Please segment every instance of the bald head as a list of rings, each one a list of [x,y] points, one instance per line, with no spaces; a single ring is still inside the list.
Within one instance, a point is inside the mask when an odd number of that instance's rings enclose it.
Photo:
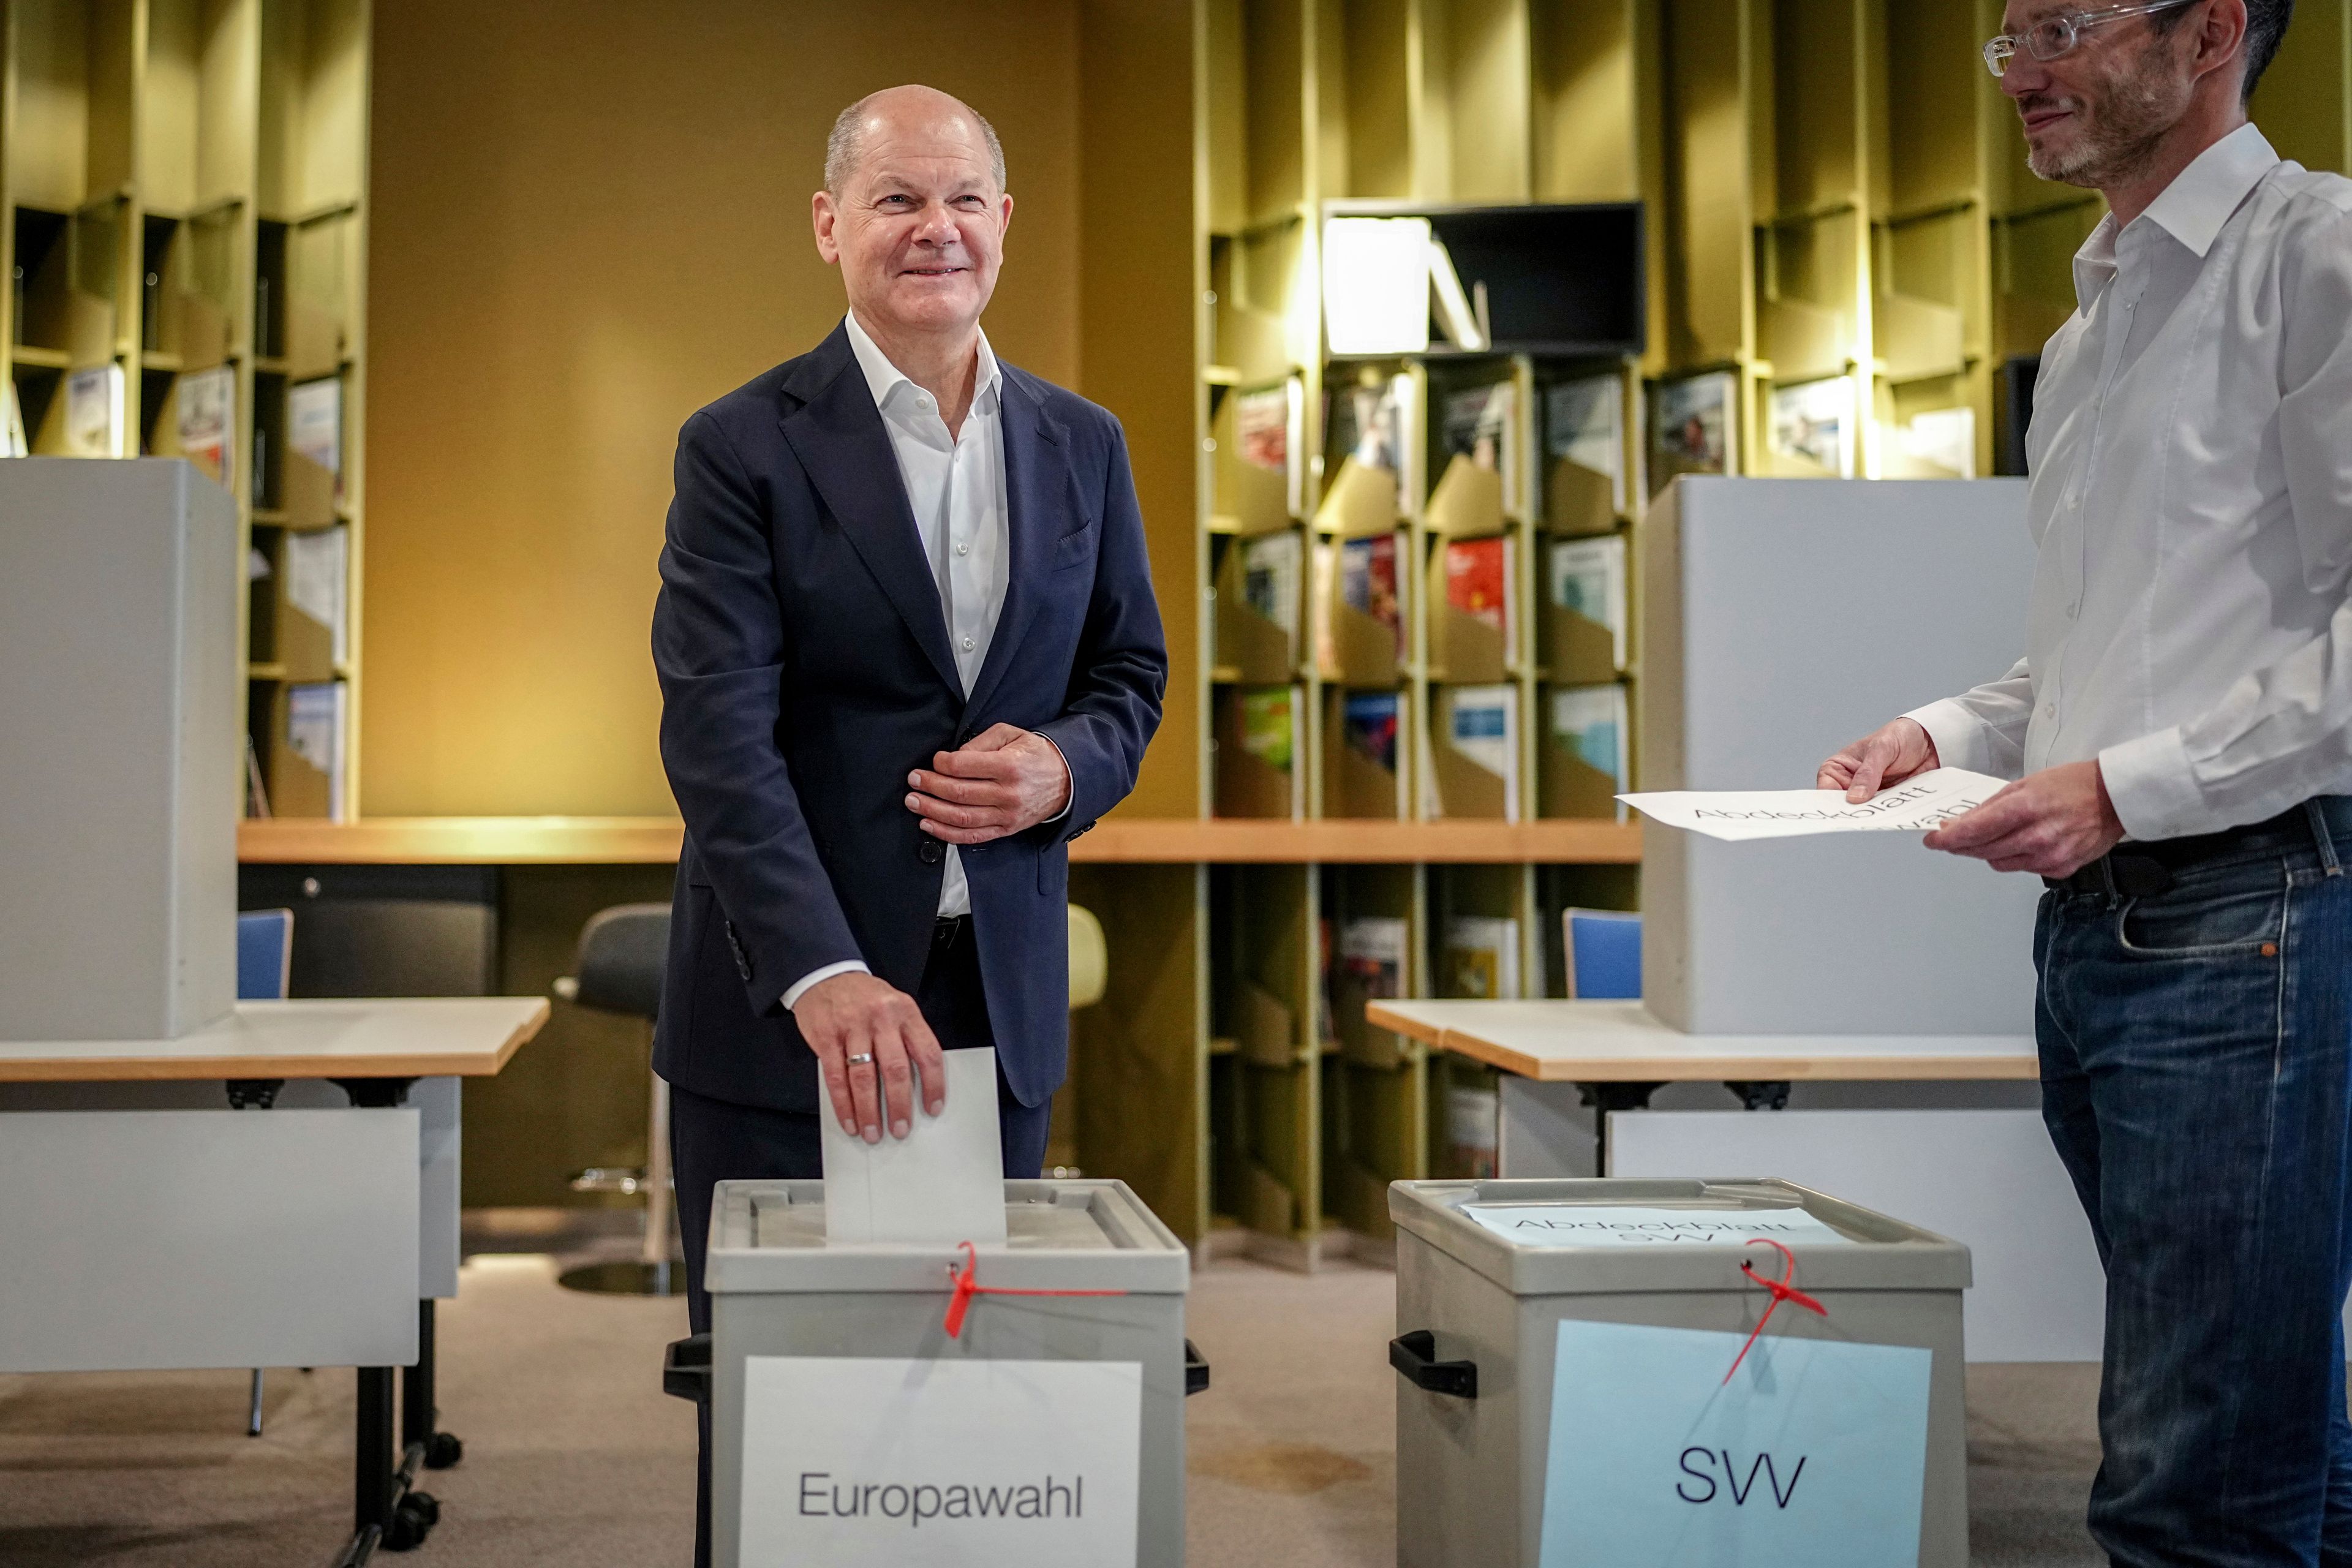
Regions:
[[[1003,145],[987,120],[959,99],[927,86],[908,84],[876,91],[848,107],[837,116],[828,139],[824,175],[824,189],[838,197],[863,161],[869,144],[877,135],[943,142],[960,142],[984,152],[996,189],[1002,193],[1007,182]]]

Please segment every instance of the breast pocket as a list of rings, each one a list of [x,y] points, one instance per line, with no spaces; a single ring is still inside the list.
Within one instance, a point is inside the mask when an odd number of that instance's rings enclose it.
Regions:
[[[1094,523],[1088,522],[1058,539],[1050,559],[1049,570],[1055,572],[1075,569],[1092,562],[1097,553],[1099,530]]]

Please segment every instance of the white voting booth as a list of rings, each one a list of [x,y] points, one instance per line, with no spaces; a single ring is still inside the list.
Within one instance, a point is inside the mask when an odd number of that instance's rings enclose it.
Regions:
[[[2024,523],[2022,481],[1839,483],[1685,477],[1653,506],[1640,534],[1642,791],[1806,789],[1823,756],[1901,712],[2002,674],[2022,651],[2033,546]],[[1874,831],[1731,843],[1651,824],[1643,836],[1644,1005],[1656,1020],[1691,1037],[1787,1037],[1793,1056],[1810,1040],[2031,1041],[2033,1003],[2031,939],[2040,881],[1923,850],[1914,834]],[[2101,1278],[2086,1222],[2039,1121],[2037,1086],[2022,1083],[1809,1084],[1797,1080],[1786,1111],[1743,1111],[1717,1084],[1671,1084],[1642,1109],[1610,1114],[1610,1173],[1617,1176],[1782,1176],[1926,1226],[1969,1246],[1977,1262],[1967,1317],[1971,1360],[2095,1360],[2101,1341]],[[1591,1125],[1575,1086],[1515,1080],[1504,1090],[1524,1124]]]

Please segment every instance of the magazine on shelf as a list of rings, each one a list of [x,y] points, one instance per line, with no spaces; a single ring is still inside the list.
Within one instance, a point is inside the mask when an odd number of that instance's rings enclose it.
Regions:
[[[1518,995],[1518,921],[1508,917],[1454,916],[1446,926],[1447,991],[1450,995],[1472,999],[1516,999]]]
[[[1626,820],[1627,809],[1615,798],[1632,789],[1629,745],[1631,724],[1627,689],[1618,684],[1552,689],[1546,712],[1547,755],[1542,759],[1546,815]]]
[[[1507,510],[1517,510],[1524,504],[1523,462],[1518,441],[1517,384],[1505,381],[1448,393],[1443,404],[1443,435],[1447,462],[1458,456],[1500,478]]]
[[[180,453],[224,489],[234,489],[235,412],[236,373],[233,366],[224,365],[180,375],[174,388],[175,433]]]
[[[1404,649],[1404,627],[1401,604],[1397,535],[1387,534],[1340,542],[1339,553],[1340,598],[1347,606],[1384,625],[1395,634],[1400,657]]]
[[[1771,400],[1771,427],[1774,450],[1781,455],[1796,457],[1839,478],[1852,479],[1856,475],[1856,383],[1852,376],[1839,376],[1774,388]]]
[[[1348,692],[1342,701],[1343,742],[1350,752],[1392,773],[1400,768],[1399,743],[1402,709],[1402,694],[1391,692]]]
[[[1444,731],[1441,740],[1439,801],[1443,815],[1515,821],[1520,818],[1518,689],[1508,683],[1448,688],[1443,692]]]
[[[121,366],[110,363],[68,373],[65,383],[65,449],[68,455],[90,458],[111,458],[123,456],[121,442],[125,418],[124,381]]]
[[[1277,384],[1234,392],[1234,431],[1239,460],[1252,468],[1284,477],[1288,511],[1295,516],[1304,513],[1303,458],[1303,384],[1294,376]]]
[[[1654,494],[1682,474],[1726,474],[1738,470],[1738,384],[1734,372],[1717,372],[1656,384],[1651,435],[1651,484]]]
[[[1594,526],[1606,526],[1631,511],[1625,456],[1625,383],[1616,374],[1558,383],[1544,389],[1545,445],[1556,485],[1561,478],[1559,463],[1572,464],[1576,469],[1604,477],[1609,484],[1609,518],[1593,520]]]
[[[1548,559],[1548,602],[1556,609],[1607,630],[1611,642],[1612,671],[1625,670],[1628,662],[1626,541],[1621,534],[1598,538],[1557,542],[1550,545]]]
[[[1295,639],[1299,626],[1301,571],[1304,544],[1302,534],[1293,530],[1242,541],[1238,547],[1243,551],[1244,597],[1252,610]]]
[[[1450,542],[1444,547],[1446,602],[1451,610],[1483,623],[1508,637],[1512,580],[1510,542],[1507,537]]]
[[[1978,478],[1976,411],[1965,407],[1927,411],[1916,414],[1898,431],[1900,447],[1906,457],[1948,471],[1961,479]]]

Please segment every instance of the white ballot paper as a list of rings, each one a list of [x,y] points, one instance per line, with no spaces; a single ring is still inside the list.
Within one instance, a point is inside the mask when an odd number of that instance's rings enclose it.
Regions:
[[[1944,768],[1920,774],[1861,804],[1848,803],[1841,792],[1822,790],[1728,792],[1671,792],[1622,795],[1616,798],[1663,825],[1733,841],[1859,831],[1930,832],[1980,805],[2007,785],[2005,781],[1962,769]]]
[[[1006,1242],[995,1053],[992,1048],[946,1050],[946,1106],[936,1119],[925,1113],[918,1082],[909,1135],[902,1141],[886,1134],[873,1146],[842,1129],[828,1102],[820,1111],[827,1242],[944,1246],[968,1241],[982,1246]]]

